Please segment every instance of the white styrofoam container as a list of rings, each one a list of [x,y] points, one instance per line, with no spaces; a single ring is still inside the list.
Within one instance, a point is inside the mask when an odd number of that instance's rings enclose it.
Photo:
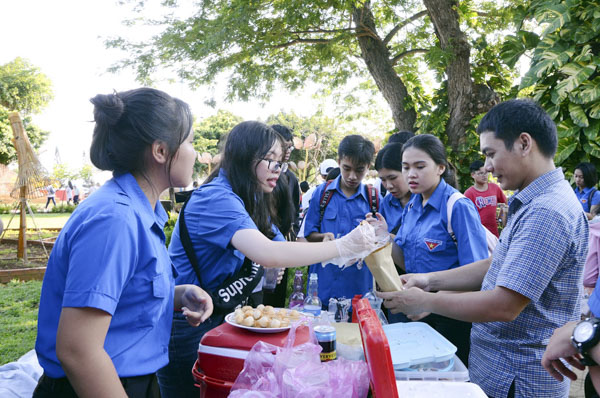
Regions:
[[[437,396],[447,398],[487,398],[487,396],[477,384],[462,382],[424,381],[398,381],[396,382],[399,395],[404,398],[429,398]]]
[[[409,370],[403,371],[395,370],[394,372],[397,381],[437,381],[460,382],[465,382],[469,381],[469,374],[467,368],[457,356],[454,356],[454,364],[451,370],[443,371],[421,370]]]

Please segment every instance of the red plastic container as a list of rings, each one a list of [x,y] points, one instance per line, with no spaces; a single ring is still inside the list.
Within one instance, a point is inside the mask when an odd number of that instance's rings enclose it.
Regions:
[[[356,306],[352,308],[356,313],[358,321],[366,359],[370,374],[371,388],[374,397],[385,398],[398,398],[398,393],[388,340],[384,332],[379,319],[377,315],[370,305],[368,299],[361,299],[356,302]]]
[[[224,323],[205,334],[201,340],[198,351],[198,358],[192,372],[197,386],[201,389],[200,397],[208,398],[227,397],[234,381],[242,370],[244,365],[244,361],[252,347],[260,340],[273,345],[282,347],[286,343],[288,331],[276,333],[257,333],[243,329]],[[296,328],[296,337],[294,345],[303,344],[309,340],[309,329],[305,326]]]

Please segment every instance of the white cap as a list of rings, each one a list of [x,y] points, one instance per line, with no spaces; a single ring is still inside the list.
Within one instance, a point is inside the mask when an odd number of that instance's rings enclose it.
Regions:
[[[333,159],[325,159],[319,166],[321,176],[322,175],[327,175],[331,169],[333,169],[339,167],[338,163]]]

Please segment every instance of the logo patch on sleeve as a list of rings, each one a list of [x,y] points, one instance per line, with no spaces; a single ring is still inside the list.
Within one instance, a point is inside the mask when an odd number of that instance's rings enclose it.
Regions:
[[[437,247],[442,244],[442,241],[426,238],[424,238],[424,241],[430,252],[431,251],[432,251]]]

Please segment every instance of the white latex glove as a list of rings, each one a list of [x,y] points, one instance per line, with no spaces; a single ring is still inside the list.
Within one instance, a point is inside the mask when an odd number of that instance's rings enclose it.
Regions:
[[[328,261],[328,263],[336,264],[341,267],[348,266],[364,258],[374,251],[388,243],[389,239],[389,234],[386,229],[380,228],[375,228],[368,223],[363,222],[348,234],[339,239],[335,240],[339,256]]]

